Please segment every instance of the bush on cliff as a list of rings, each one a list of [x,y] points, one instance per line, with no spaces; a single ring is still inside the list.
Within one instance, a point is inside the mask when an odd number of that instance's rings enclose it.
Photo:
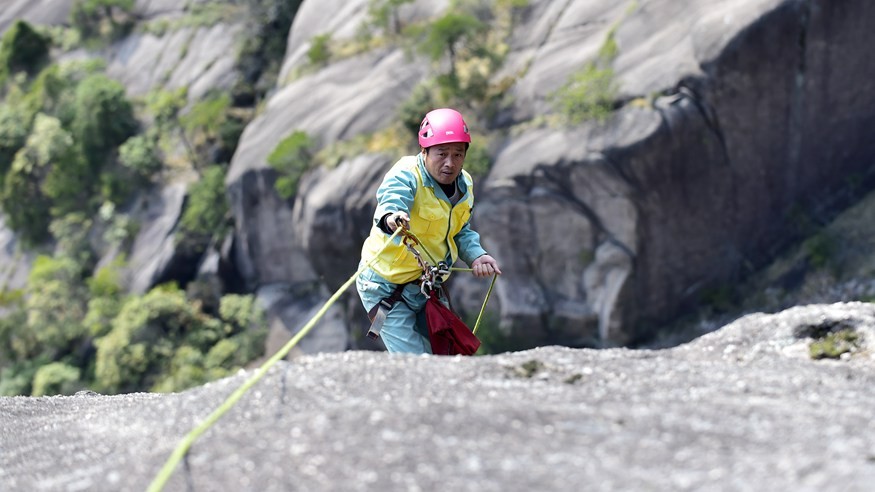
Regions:
[[[79,32],[82,39],[101,38],[116,39],[128,31],[132,26],[130,15],[135,5],[135,0],[76,0],[72,7],[70,15],[70,22]]]
[[[260,311],[251,299],[244,296],[226,296],[221,300],[220,317],[216,318],[204,314],[197,305],[188,301],[183,291],[171,285],[154,289],[144,296],[132,299],[126,303],[112,323],[112,329],[107,335],[96,340],[97,353],[95,376],[96,388],[112,393],[142,390],[176,391],[220,377],[241,366],[259,354],[264,333]],[[219,357],[210,354],[215,350],[224,351],[232,344],[231,356]]]
[[[280,197],[290,200],[297,193],[298,183],[303,174],[310,169],[313,164],[313,156],[312,152],[313,142],[307,133],[302,131],[295,131],[279,143],[267,158],[268,164],[279,173],[275,183],[275,188]]]
[[[220,298],[217,316],[206,315],[198,302],[189,300],[183,291],[171,285],[157,288],[142,296],[125,295],[120,284],[121,263],[112,264],[99,270],[94,277],[83,279],[81,267],[71,258],[39,257],[35,264],[26,289],[20,296],[7,295],[2,299],[7,315],[0,319],[0,395],[69,393],[85,388],[112,393],[138,391],[177,391],[230,374],[263,353],[266,332],[263,313],[252,296],[228,295]]]
[[[203,254],[212,238],[223,237],[229,226],[228,204],[224,186],[225,170],[222,166],[211,166],[204,171],[202,180],[194,184],[189,191],[188,202],[180,220],[175,242],[184,254]]]
[[[49,40],[35,30],[26,22],[20,20],[15,22],[0,40],[0,85],[4,84],[8,77],[21,71],[32,74],[39,70],[44,63],[48,60],[50,44]]]

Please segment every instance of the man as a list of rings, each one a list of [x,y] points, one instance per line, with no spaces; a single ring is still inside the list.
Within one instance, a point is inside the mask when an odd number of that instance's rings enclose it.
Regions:
[[[471,138],[468,128],[461,114],[449,107],[430,111],[422,121],[418,134],[420,154],[402,157],[385,176],[377,192],[377,205],[372,229],[362,248],[362,262],[375,261],[357,278],[356,285],[363,305],[372,317],[379,317],[379,335],[388,351],[420,354],[432,352],[423,310],[427,299],[416,282],[424,272],[415,255],[396,237],[391,245],[382,249],[398,227],[403,227],[421,242],[418,248],[425,261],[443,262],[451,266],[458,258],[470,265],[476,278],[501,274],[497,261],[482,248],[479,234],[469,227],[474,202],[472,177],[462,169]],[[392,298],[391,309],[380,302]]]

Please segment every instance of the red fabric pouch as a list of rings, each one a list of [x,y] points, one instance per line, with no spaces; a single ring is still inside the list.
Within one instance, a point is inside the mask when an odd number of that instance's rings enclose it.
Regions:
[[[433,289],[426,303],[425,310],[432,350],[435,355],[473,355],[481,345],[480,341],[460,318],[441,302]]]

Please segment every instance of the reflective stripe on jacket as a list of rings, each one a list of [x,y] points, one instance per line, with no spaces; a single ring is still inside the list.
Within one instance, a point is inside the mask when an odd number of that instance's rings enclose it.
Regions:
[[[451,266],[458,258],[470,265],[473,260],[486,253],[481,246],[479,234],[470,228],[470,219],[474,201],[472,178],[466,171],[462,171],[456,181],[462,196],[456,205],[452,206],[447,196],[426,170],[422,154],[401,158],[386,175],[377,192],[378,202],[370,235],[365,241],[362,250],[362,260],[369,261],[383,247],[390,236],[381,230],[378,225],[381,218],[390,212],[405,211],[410,217],[410,230],[422,243],[423,247],[418,248],[424,260],[430,262],[426,251],[437,261],[444,260]],[[390,282],[398,284],[411,282],[421,277],[422,271],[413,254],[408,251],[399,235],[372,265],[373,270]]]

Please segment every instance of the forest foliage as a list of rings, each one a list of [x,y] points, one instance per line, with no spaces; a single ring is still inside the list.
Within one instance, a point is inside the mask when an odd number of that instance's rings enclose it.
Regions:
[[[182,162],[199,177],[191,185],[174,239],[179,253],[196,259],[227,233],[229,216],[223,181],[229,160],[246,120],[245,112],[237,111],[227,94],[212,94],[188,107],[185,91],[158,91],[140,100],[129,100],[122,85],[104,74],[105,64],[99,57],[55,63],[51,50],[62,50],[57,33],[18,21],[5,33],[0,42],[0,200],[5,225],[15,232],[23,249],[41,252],[34,262],[24,289],[11,290],[0,284],[0,394],[67,394],[84,389],[110,393],[136,391],[176,391],[230,374],[264,353],[265,316],[252,295],[221,294],[216,298],[172,283],[160,285],[141,295],[126,293],[126,266],[123,252],[137,232],[136,218],[123,211],[138,196],[161,184],[171,167]],[[131,28],[132,0],[82,0],[75,3],[70,22],[76,38],[87,45],[110,42]]]

